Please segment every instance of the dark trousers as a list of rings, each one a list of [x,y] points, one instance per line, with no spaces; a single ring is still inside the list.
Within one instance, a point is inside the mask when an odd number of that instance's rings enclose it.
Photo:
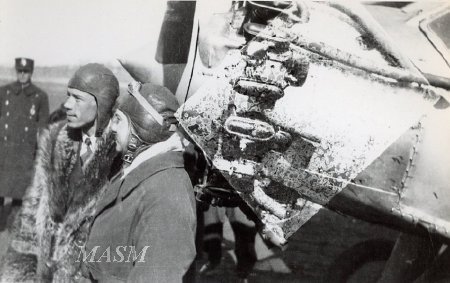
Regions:
[[[13,220],[22,203],[22,200],[18,199],[12,199],[8,198],[0,197],[0,231],[4,231],[5,230],[9,227],[11,227],[12,223]]]
[[[237,208],[227,208],[227,213],[235,238],[235,252],[237,260],[237,275],[241,278],[246,278],[253,268],[257,260],[255,248],[255,239],[257,231],[253,222],[247,219],[245,215]],[[208,261],[214,264],[219,264],[222,256],[222,250],[221,246],[223,237],[223,222],[218,217],[216,222],[213,217],[205,217],[208,223],[205,223],[204,232],[204,250],[208,256]],[[211,213],[215,213],[213,206],[207,212],[212,209]]]
[[[11,228],[15,217],[19,211],[21,206],[21,200],[12,200],[10,199],[5,201],[4,197],[0,197],[0,238],[3,244],[0,248],[0,262],[3,263],[4,261],[3,259],[7,252],[7,249],[12,236],[11,232]]]

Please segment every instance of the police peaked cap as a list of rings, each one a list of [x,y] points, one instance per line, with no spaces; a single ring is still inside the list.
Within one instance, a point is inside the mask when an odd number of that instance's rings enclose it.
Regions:
[[[119,84],[117,79],[111,71],[103,65],[95,63],[90,63],[79,68],[70,80],[68,84],[68,88],[73,88],[90,94],[95,97],[97,104],[97,123],[96,136],[101,136],[104,129],[108,124],[113,112],[112,110],[116,100],[119,95]]]
[[[34,68],[34,62],[32,59],[21,57],[17,57],[19,58],[15,58],[15,69],[18,71],[26,71],[33,72]]]

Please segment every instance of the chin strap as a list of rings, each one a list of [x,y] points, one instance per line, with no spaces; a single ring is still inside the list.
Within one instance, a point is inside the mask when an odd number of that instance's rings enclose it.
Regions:
[[[180,131],[176,131],[171,137],[164,141],[153,144],[148,147],[141,147],[141,150],[136,151],[133,160],[132,158],[132,163],[123,170],[123,174],[122,178],[125,178],[128,174],[130,172],[139,166],[139,165],[153,157],[166,152],[173,151],[181,152],[185,150],[185,148],[192,145],[184,136]]]
[[[130,136],[127,148],[127,150],[123,156],[122,158],[124,162],[126,162],[128,165],[132,163],[134,159],[140,151],[139,149],[149,145],[149,144],[143,141],[136,135],[132,129],[132,127],[130,127]]]
[[[163,126],[165,122],[164,117],[144,98],[140,92],[141,83],[136,81],[132,81],[128,86],[128,90],[129,94],[133,96],[146,111],[148,113],[157,121],[159,125]],[[141,140],[129,124],[130,133],[130,137],[126,152],[122,158],[129,166],[133,162],[134,158],[140,153],[142,148],[151,145]],[[171,132],[176,132],[177,128],[176,124],[171,124],[169,130]]]

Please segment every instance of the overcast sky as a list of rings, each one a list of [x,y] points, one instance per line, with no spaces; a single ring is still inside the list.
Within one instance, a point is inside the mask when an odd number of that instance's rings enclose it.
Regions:
[[[46,66],[73,64],[82,64],[93,60],[106,63],[123,57],[151,41],[157,41],[157,37],[166,4],[164,0],[67,0],[0,0],[0,65],[13,65],[13,58],[23,56],[34,58],[37,65]]]

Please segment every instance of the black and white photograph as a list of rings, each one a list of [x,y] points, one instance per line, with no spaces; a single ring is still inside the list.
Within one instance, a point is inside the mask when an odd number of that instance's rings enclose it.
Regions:
[[[404,283],[450,282],[450,43],[450,2],[445,0],[391,1],[327,1],[137,0],[0,0],[0,282],[155,282],[218,283],[245,282]]]

